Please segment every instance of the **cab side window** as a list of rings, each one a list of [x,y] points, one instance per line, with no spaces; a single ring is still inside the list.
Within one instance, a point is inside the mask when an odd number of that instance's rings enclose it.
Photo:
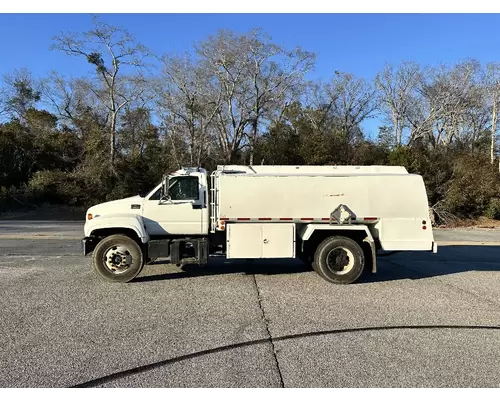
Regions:
[[[179,177],[171,178],[169,184],[169,194],[172,200],[199,200],[199,184],[198,177],[184,176],[186,177]]]

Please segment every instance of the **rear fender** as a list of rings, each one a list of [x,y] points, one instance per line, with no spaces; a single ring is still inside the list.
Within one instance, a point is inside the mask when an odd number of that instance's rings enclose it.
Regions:
[[[366,225],[338,225],[316,224],[309,224],[298,228],[298,235],[304,242],[310,239],[315,231],[331,231],[333,235],[340,235],[344,232],[355,231],[360,231],[365,233],[365,237],[362,241],[369,244],[371,250],[372,260],[372,272],[375,273],[376,271],[376,249],[375,242],[371,233],[369,229]]]

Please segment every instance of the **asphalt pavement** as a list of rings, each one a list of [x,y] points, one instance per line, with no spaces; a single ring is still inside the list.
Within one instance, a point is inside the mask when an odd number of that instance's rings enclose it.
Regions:
[[[359,283],[345,286],[329,284],[299,262],[260,261],[248,263],[214,259],[205,267],[186,266],[182,269],[159,261],[144,268],[138,278],[127,284],[113,284],[100,281],[90,269],[90,259],[80,255],[80,241],[84,224],[77,222],[31,221],[0,221],[0,387],[68,387],[73,386],[142,387],[500,387],[498,364],[500,356],[500,230],[436,230],[438,253],[400,253],[378,259],[378,274],[365,274]]]

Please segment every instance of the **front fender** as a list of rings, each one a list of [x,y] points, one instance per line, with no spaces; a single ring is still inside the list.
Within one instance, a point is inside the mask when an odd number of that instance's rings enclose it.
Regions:
[[[145,229],[142,216],[134,214],[108,214],[86,221],[84,228],[85,237],[90,237],[96,230],[103,229],[115,229],[124,228],[133,230],[138,236],[142,243],[147,243],[150,239],[149,235]]]

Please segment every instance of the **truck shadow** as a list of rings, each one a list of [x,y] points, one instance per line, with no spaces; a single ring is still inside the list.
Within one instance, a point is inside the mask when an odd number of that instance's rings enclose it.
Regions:
[[[500,271],[500,246],[493,246],[470,245],[466,246],[440,246],[437,254],[418,252],[403,252],[388,256],[377,258],[377,274],[372,274],[367,270],[356,283],[361,284],[408,279],[419,279],[475,271]],[[223,258],[210,259],[208,264],[201,267],[197,265],[183,265],[178,272],[164,273],[153,275],[141,275],[131,282],[143,282],[231,274],[282,275],[312,272],[312,268],[297,260],[254,260],[250,261],[238,260],[227,260]],[[153,266],[165,265],[165,262],[154,262]]]
[[[439,246],[437,254],[418,252],[405,252],[397,253],[391,256],[377,258],[377,274],[364,274],[358,283],[366,283],[408,279],[418,279],[442,276],[473,271],[498,271],[500,274],[500,246],[464,245]]]
[[[297,260],[235,260],[228,260],[223,257],[209,260],[208,264],[201,266],[192,264],[182,265],[179,272],[173,272],[155,275],[140,275],[131,282],[142,282],[164,280],[198,277],[217,275],[237,274],[260,275],[294,274],[312,271],[312,268]],[[165,264],[167,262],[157,261],[152,266]],[[146,265],[144,269],[149,268]]]

